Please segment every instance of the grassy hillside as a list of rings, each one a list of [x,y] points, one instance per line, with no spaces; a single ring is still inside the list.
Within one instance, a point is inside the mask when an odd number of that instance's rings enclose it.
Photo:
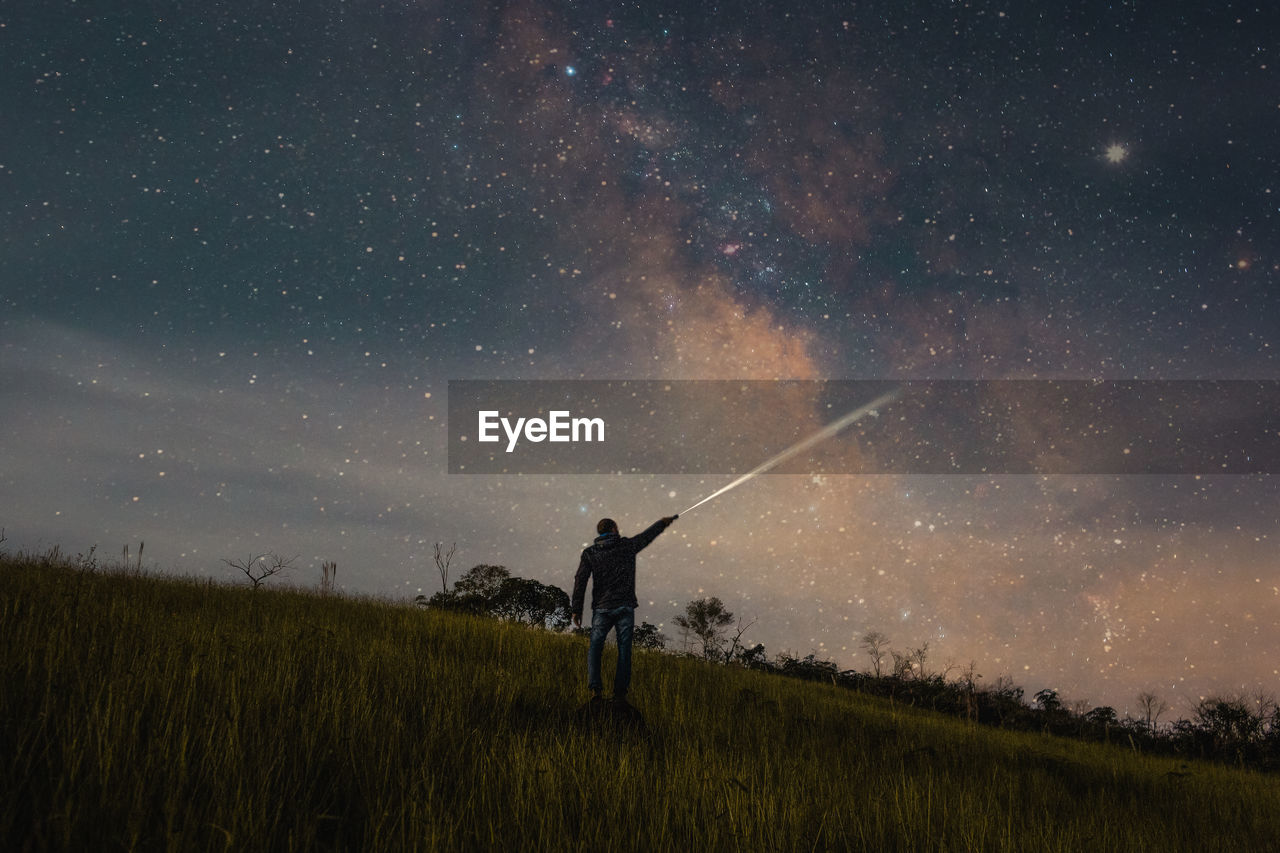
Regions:
[[[835,688],[656,654],[637,653],[633,701],[647,716],[648,733],[587,731],[574,722],[573,710],[584,701],[585,642],[579,638],[391,604],[83,570],[0,557],[0,846],[7,850],[495,849],[654,850],[1280,850],[1280,779],[1210,765],[1182,764],[1121,749],[980,728]]]

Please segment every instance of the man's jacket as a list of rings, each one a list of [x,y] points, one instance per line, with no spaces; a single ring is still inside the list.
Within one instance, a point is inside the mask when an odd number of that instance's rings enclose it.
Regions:
[[[588,578],[594,578],[592,590],[592,609],[611,609],[623,606],[638,607],[635,588],[636,554],[650,544],[670,523],[660,519],[635,537],[623,537],[616,533],[608,533],[598,536],[593,543],[582,551],[580,562],[575,578],[571,609],[573,614],[582,615]]]

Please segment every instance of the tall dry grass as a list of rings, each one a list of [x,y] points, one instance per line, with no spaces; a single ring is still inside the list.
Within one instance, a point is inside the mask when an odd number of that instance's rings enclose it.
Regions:
[[[637,653],[633,701],[647,716],[647,732],[585,730],[572,712],[585,699],[582,639],[391,603],[75,568],[58,561],[5,557],[0,563],[0,839],[5,850],[456,850],[478,849],[665,850],[1275,850],[1280,833],[1280,779],[1209,765],[1184,765],[1115,748],[981,728],[830,687],[656,654]]]

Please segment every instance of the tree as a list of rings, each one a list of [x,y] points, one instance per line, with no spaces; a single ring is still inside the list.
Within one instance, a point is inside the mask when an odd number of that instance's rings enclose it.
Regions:
[[[912,657],[906,653],[901,653],[895,650],[890,650],[890,654],[893,662],[892,669],[892,676],[899,679],[904,679],[911,675],[913,668]]]
[[[1034,699],[1042,711],[1052,714],[1066,710],[1056,690],[1049,688],[1045,688],[1035,694]]]
[[[1238,747],[1259,740],[1263,733],[1264,718],[1253,712],[1248,701],[1243,698],[1210,697],[1201,701],[1195,708],[1194,721],[1198,728],[1212,737],[1215,748]]]
[[[252,555],[245,560],[222,559],[227,565],[244,573],[251,583],[254,590],[258,589],[267,578],[293,568],[293,562],[298,559],[297,555],[287,559],[273,552],[268,552],[258,555]]]
[[[1261,719],[1265,721],[1272,721],[1280,719],[1280,704],[1275,695],[1259,689],[1249,696],[1249,701],[1253,707],[1254,713]]]
[[[321,591],[324,595],[333,593],[336,582],[336,561],[324,561],[322,564],[322,574]]]
[[[756,669],[763,669],[768,668],[768,664],[765,647],[763,644],[758,643],[750,649],[743,649],[737,656],[738,661],[747,668]]]
[[[503,566],[480,564],[473,567],[454,583],[454,589],[437,592],[431,596],[419,595],[414,599],[416,605],[476,615],[485,615],[560,631],[568,626],[570,619],[570,598],[563,589],[534,580],[514,576]],[[447,552],[441,559],[447,564]]]
[[[1143,691],[1137,697],[1139,707],[1142,711],[1145,727],[1148,733],[1154,732],[1158,725],[1159,717],[1169,709],[1168,703],[1153,693]]]
[[[676,616],[673,621],[687,633],[698,638],[702,645],[703,657],[709,660],[719,657],[722,643],[722,632],[735,621],[733,614],[726,610],[721,600],[715,596],[696,599],[686,606],[684,614]]]
[[[429,599],[420,594],[414,602],[425,607],[479,615],[496,615],[495,610],[499,605],[499,599],[503,583],[512,576],[505,567],[485,564],[480,564],[473,567],[454,583],[454,589],[434,593]]]
[[[839,674],[838,666],[834,662],[827,660],[818,660],[816,654],[812,652],[803,658],[799,658],[784,652],[778,656],[778,666],[781,673],[788,676],[809,680],[834,681]]]
[[[992,717],[1002,726],[1009,724],[1017,724],[1019,720],[1025,717],[1026,709],[1024,702],[1024,689],[1014,683],[1011,677],[1005,674],[997,677],[991,687],[980,696],[978,701],[980,720],[983,711]]]
[[[975,692],[977,687],[977,683],[983,676],[976,672],[976,661],[971,660],[965,668],[961,672],[959,679],[959,683],[967,692],[971,694]]]
[[[757,620],[753,618],[752,620],[744,625],[742,619],[739,617],[736,627],[734,636],[730,639],[728,647],[724,654],[725,662],[728,663],[741,656],[746,651],[745,647],[741,642],[741,638],[747,629],[753,626]]]
[[[570,620],[570,600],[568,594],[560,588],[542,583],[536,580],[516,577],[506,577],[500,584],[490,602],[489,611],[499,617],[531,625],[560,630],[567,626]]]
[[[434,545],[434,561],[442,581],[442,591],[448,593],[448,578],[451,560],[456,552],[456,542],[452,544],[446,552],[442,548],[442,543],[436,542]]]
[[[478,564],[467,571],[454,585],[453,594],[461,598],[476,600],[483,604],[484,609],[488,610],[497,597],[504,581],[510,577],[510,571],[502,566],[483,564]]]
[[[667,638],[661,633],[657,627],[646,621],[635,627],[633,631],[633,644],[640,648],[659,650],[665,649]]]
[[[1099,706],[1093,708],[1084,714],[1084,719],[1090,723],[1105,729],[1117,725],[1119,721],[1116,710],[1110,706]]]
[[[916,677],[923,679],[928,678],[925,666],[929,648],[929,644],[927,640],[923,645],[911,651],[908,656],[912,662]]]
[[[890,639],[880,631],[870,631],[863,635],[861,642],[872,659],[872,672],[877,677],[881,676],[884,657],[884,650]]]

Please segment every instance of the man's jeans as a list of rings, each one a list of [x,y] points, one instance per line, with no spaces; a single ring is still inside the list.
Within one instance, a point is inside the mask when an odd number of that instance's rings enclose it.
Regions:
[[[618,659],[614,685],[614,697],[619,700],[625,697],[629,688],[631,673],[631,658],[635,608],[622,606],[611,609],[592,610],[591,636],[588,654],[588,687],[594,694],[602,691],[601,659],[606,637],[611,629],[615,629],[618,649]]]

